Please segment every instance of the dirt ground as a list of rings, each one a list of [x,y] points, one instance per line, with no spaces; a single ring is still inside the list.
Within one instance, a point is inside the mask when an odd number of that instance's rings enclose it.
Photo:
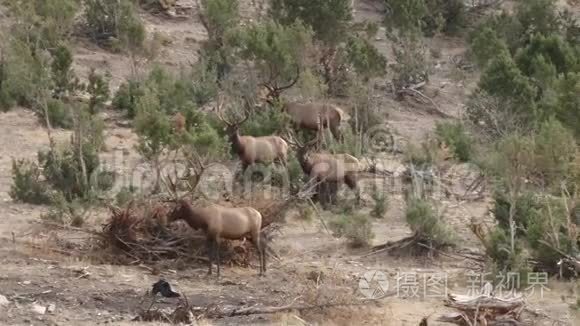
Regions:
[[[389,280],[389,292],[400,289],[395,280],[396,275],[414,272],[423,275],[445,274],[448,293],[468,294],[468,274],[479,271],[473,261],[454,255],[415,259],[378,254],[365,257],[369,249],[350,249],[344,239],[337,239],[328,233],[316,219],[306,221],[295,214],[289,214],[272,247],[281,254],[281,261],[269,260],[267,277],[257,278],[258,267],[223,266],[221,280],[206,277],[207,266],[201,263],[188,266],[161,265],[153,270],[147,266],[125,266],[102,264],[89,257],[69,256],[65,244],[86,245],[87,233],[42,227],[38,223],[45,207],[14,203],[10,197],[12,159],[35,158],[38,151],[48,147],[46,133],[32,112],[20,107],[0,115],[0,324],[5,325],[136,325],[130,320],[151,303],[146,293],[157,280],[164,278],[194,306],[222,305],[243,306],[283,306],[295,300],[314,303],[362,301],[365,297],[359,289],[360,279],[368,271],[382,271]],[[435,321],[437,316],[450,310],[443,305],[441,293],[427,297],[423,296],[423,278],[418,278],[419,298],[408,298],[401,294],[394,294],[369,305],[218,319],[198,321],[200,325],[310,325],[418,325],[423,317],[431,316],[429,325],[446,325]],[[465,54],[465,44],[460,39],[436,38],[429,44],[440,52],[427,90],[442,111],[453,117],[461,117],[462,104],[477,80],[475,73],[458,72],[452,59]],[[142,12],[148,31],[162,34],[170,43],[161,49],[161,64],[175,68],[195,61],[199,42],[205,38],[205,31],[196,18],[167,18]],[[542,297],[537,294],[529,298],[528,305],[537,315],[527,314],[526,325],[579,325],[580,315],[569,307],[578,297],[575,283],[550,279]],[[441,209],[445,209],[444,219],[459,237],[457,252],[464,250],[481,251],[480,245],[467,226],[470,221],[492,223],[489,213],[489,194],[475,201],[461,201],[445,196],[440,198]],[[148,63],[142,61],[135,66],[128,57],[109,53],[85,40],[77,40],[75,50],[75,70],[83,77],[92,68],[111,73],[113,89],[134,72],[144,70]],[[149,170],[140,160],[134,149],[136,137],[129,128],[118,127],[114,113],[107,111],[107,151],[102,154],[103,160],[111,164],[120,175],[147,174]],[[378,93],[381,108],[395,132],[405,141],[419,141],[432,130],[438,118],[417,108],[413,103],[397,102]],[[403,215],[404,203],[401,193],[394,188],[389,196],[389,208],[385,218],[373,220],[374,244],[401,239],[410,234]],[[381,17],[372,1],[356,1],[356,20],[377,20]],[[455,177],[469,171],[469,166],[454,166],[446,171],[451,186],[458,186]],[[99,230],[107,212],[98,211],[88,221],[88,228]],[[254,1],[244,0],[241,5],[244,18],[255,14]],[[379,49],[388,54],[390,48],[383,37],[376,40]],[[174,307],[177,299],[160,299],[158,307]],[[385,156],[385,164],[400,165],[401,157]],[[64,131],[56,131],[57,140],[66,141],[70,135]],[[193,0],[181,0],[182,5],[193,5]]]

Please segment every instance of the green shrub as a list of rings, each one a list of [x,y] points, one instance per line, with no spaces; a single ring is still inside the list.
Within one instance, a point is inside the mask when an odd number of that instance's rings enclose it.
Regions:
[[[490,61],[497,56],[498,53],[509,55],[509,50],[505,41],[498,36],[496,31],[489,27],[474,30],[470,37],[470,52],[479,66],[485,68]]]
[[[539,263],[549,267],[554,268],[561,257],[560,251],[573,256],[578,253],[578,245],[576,235],[569,229],[568,218],[568,213],[564,203],[564,199],[555,197],[546,197],[538,200],[538,204],[539,208],[534,210],[529,217],[529,223],[526,234],[526,239],[533,250],[533,257]]]
[[[533,100],[536,96],[536,90],[530,81],[530,79],[521,72],[512,58],[507,53],[499,53],[489,64],[483,73],[479,82],[479,86],[491,95],[499,97],[503,99],[520,101],[521,110],[525,110],[533,115],[534,111],[533,104]]]
[[[236,35],[231,36],[236,40],[231,42],[235,44],[239,51],[239,56],[243,59],[253,63],[253,64],[260,74],[260,78],[270,86],[278,86],[290,84],[297,76],[297,71],[302,69],[309,48],[312,44],[312,34],[310,30],[302,24],[298,22],[287,26],[281,25],[274,22],[265,22],[267,23],[251,25],[240,30]],[[277,100],[279,94],[273,94]]]
[[[558,120],[550,119],[542,123],[534,141],[535,152],[534,167],[535,174],[540,174],[546,186],[552,186],[552,188],[559,192],[561,186],[566,183],[570,184],[574,182],[573,177],[573,170],[576,158],[579,154],[578,147],[572,132],[564,127]]]
[[[115,204],[119,207],[123,207],[132,200],[136,197],[136,193],[137,189],[132,186],[128,186],[130,187],[123,187],[119,190],[115,196]]]
[[[373,99],[373,90],[364,81],[358,80],[352,83],[350,89],[349,87],[348,96],[352,102],[351,118],[348,122],[352,129],[356,133],[363,134],[371,128],[383,123],[384,121],[384,114],[378,104]],[[363,152],[368,149],[363,148]]]
[[[79,159],[72,148],[66,148],[61,151],[53,151],[39,152],[38,156],[38,160],[43,169],[43,173],[48,183],[56,190],[61,191],[66,200],[71,201],[77,198],[83,198],[87,196],[89,189],[88,180],[83,180]],[[94,164],[97,159],[95,154],[87,151],[85,158],[88,172],[90,167],[95,169]]]
[[[144,93],[142,85],[138,81],[130,80],[121,85],[117,91],[112,101],[112,105],[115,109],[126,112],[127,116],[130,118],[134,118],[136,114],[137,101]]]
[[[559,76],[555,86],[557,97],[557,103],[556,107],[551,109],[552,112],[556,111],[556,116],[560,122],[566,126],[575,133],[576,138],[580,140],[580,128],[576,127],[580,125],[580,97],[576,95],[580,94],[580,72],[572,73]]]
[[[439,141],[449,146],[454,154],[455,158],[463,162],[467,162],[471,159],[473,150],[473,139],[469,136],[460,122],[446,122],[442,123],[437,123],[435,133]]]
[[[346,52],[349,60],[354,69],[364,80],[368,80],[372,78],[385,76],[386,70],[386,59],[370,41],[363,38],[355,37],[350,37],[346,45]]]
[[[194,100],[194,102],[199,108],[205,105],[215,98],[218,92],[218,83],[216,70],[217,68],[213,67],[205,60],[202,57],[192,68],[189,78],[188,78],[191,82],[191,94]]]
[[[47,103],[47,107],[48,117],[52,128],[56,128],[73,129],[74,123],[73,116],[71,110],[72,110],[71,106],[58,99],[49,99]],[[44,125],[46,123],[46,119],[44,116],[44,112],[41,112],[41,121]]]
[[[313,221],[316,213],[315,209],[309,204],[304,204],[299,207],[299,216],[301,220],[308,221]]]
[[[385,193],[384,193],[379,189],[378,189],[375,184],[373,191],[371,195],[374,201],[375,201],[375,205],[371,211],[371,215],[376,218],[384,218],[386,211],[387,213],[388,205],[388,198]]]
[[[515,246],[515,252],[511,252],[511,241],[508,232],[501,228],[494,228],[487,240],[486,253],[493,263],[493,271],[494,275],[501,273],[505,275],[508,272],[519,274],[520,287],[524,287],[527,282],[526,276],[532,271],[528,263],[528,254],[524,249],[524,244],[520,241],[516,241]]]
[[[412,198],[408,201],[405,216],[411,230],[417,234],[419,238],[429,242],[434,246],[438,247],[450,245],[454,242],[454,238],[449,228],[442,222],[441,218],[428,201],[422,199]]]
[[[12,174],[13,182],[9,193],[12,199],[26,203],[35,204],[49,204],[50,202],[49,190],[45,182],[41,178],[41,170],[36,163],[26,160],[13,160],[12,165]]]
[[[86,89],[90,96],[88,107],[89,113],[93,115],[101,111],[104,107],[106,102],[109,98],[109,83],[107,77],[100,75],[92,68],[89,74],[88,79],[88,83]]]
[[[138,50],[143,47],[145,39],[145,29],[141,20],[137,13],[134,5],[131,0],[86,0],[84,16],[87,26],[89,35],[96,41],[101,44],[107,45],[115,50],[119,49]]]
[[[271,6],[270,13],[275,20],[284,25],[289,25],[293,24],[297,21],[301,21],[313,30],[316,38],[328,45],[338,44],[346,38],[349,34],[350,24],[353,18],[350,6],[350,0],[321,0],[317,1],[301,0],[273,0]]]
[[[436,0],[434,1],[426,1],[428,13],[423,19],[423,31],[427,36],[431,36],[440,31],[444,32],[446,34],[455,34],[461,31],[467,25],[466,8],[464,1],[460,0]]]
[[[86,217],[85,213],[87,209],[87,205],[78,200],[68,201],[61,195],[63,194],[57,192],[52,196],[51,201],[53,205],[47,213],[41,215],[41,219],[51,223],[70,225],[74,227],[81,227],[85,223]]]
[[[36,106],[38,97],[47,90],[50,84],[50,70],[46,69],[49,64],[49,58],[45,56],[37,56],[29,46],[23,41],[14,38],[9,41],[5,54],[5,60],[2,66],[2,81],[1,86],[2,102],[4,109],[8,109],[14,105],[20,105],[28,107]]]
[[[216,80],[220,81],[230,72],[233,59],[232,56],[232,49],[228,43],[230,34],[238,26],[239,20],[239,5],[237,0],[203,0],[201,3],[201,9],[200,16],[202,19],[202,23],[208,34],[208,39],[201,44],[200,57],[204,58],[207,65],[212,71],[216,73]]]
[[[285,127],[289,122],[289,116],[283,112],[278,108],[269,106],[264,109],[256,110],[248,120],[244,124],[241,128],[241,133],[245,135],[257,136],[268,136],[277,134],[283,131]]]
[[[23,0],[7,2],[7,6],[11,9],[14,15],[18,18],[12,26],[11,34],[16,38],[28,43],[33,49],[50,49],[56,47],[61,41],[66,40],[73,30],[74,19],[79,3],[77,0]]]
[[[526,192],[517,197],[515,204],[514,220],[516,224],[516,230],[518,235],[523,235],[529,224],[529,219],[533,211],[538,208],[534,194],[530,192]],[[510,229],[509,222],[509,213],[511,205],[509,198],[503,191],[497,190],[493,194],[494,204],[492,212],[497,222],[499,227],[507,231]]]
[[[405,163],[414,165],[417,169],[422,170],[426,169],[436,164],[442,160],[439,144],[438,146],[436,139],[431,138],[427,138],[422,143],[418,145],[414,143],[408,143],[405,149],[404,158]]]
[[[393,83],[396,89],[398,90],[423,82],[428,81],[431,68],[426,58],[424,45],[419,41],[411,39],[404,39],[392,48],[395,58],[395,63],[390,66],[393,72]]]
[[[363,148],[361,143],[360,136],[354,132],[351,128],[342,128],[341,131],[342,140],[338,140],[333,137],[331,132],[327,129],[324,134],[324,139],[327,144],[327,150],[332,153],[345,154],[349,154],[356,157],[359,157],[364,154],[363,150],[370,150],[367,148]]]
[[[505,119],[512,121],[514,116],[519,120],[517,124],[535,127],[555,115],[562,123],[576,131],[578,116],[576,97],[578,80],[574,75],[580,72],[580,50],[574,41],[571,42],[569,33],[579,29],[577,23],[571,21],[568,14],[559,12],[554,0],[534,0],[518,3],[514,14],[505,12],[500,15],[493,15],[475,30],[471,38],[471,50],[480,66],[485,67],[479,83],[480,88],[490,95],[498,98],[504,103],[500,109],[508,114],[495,114],[498,121]]]
[[[70,49],[64,45],[60,45],[55,50],[51,51],[52,55],[51,69],[52,75],[52,80],[53,84],[52,87],[53,97],[60,98],[73,94],[76,90],[80,88],[79,82],[74,73],[72,68],[73,60],[73,55]]]
[[[370,219],[366,215],[358,213],[353,215],[347,214],[342,214],[334,218],[328,225],[337,237],[346,237],[348,240],[350,245],[354,247],[360,247],[369,246],[374,236]]]
[[[201,121],[188,129],[188,134],[189,139],[184,143],[192,146],[201,155],[202,155],[208,159],[217,160],[224,158],[228,150],[229,146],[226,142],[225,138],[220,135],[219,132],[206,121]]]

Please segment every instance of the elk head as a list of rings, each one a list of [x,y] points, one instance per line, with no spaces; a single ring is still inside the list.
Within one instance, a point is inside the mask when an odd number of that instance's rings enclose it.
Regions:
[[[228,135],[232,137],[236,135],[238,131],[240,126],[249,118],[249,110],[247,106],[243,109],[243,117],[236,121],[231,121],[225,118],[222,112],[223,106],[223,99],[219,98],[216,107],[216,112],[218,119],[226,125],[225,130]]]
[[[259,92],[265,94],[260,94],[260,98],[265,100],[268,104],[272,105],[279,102],[282,92],[292,87],[296,84],[299,79],[300,75],[300,68],[298,65],[296,68],[296,75],[288,84],[280,87],[276,81],[276,76],[270,76],[269,81],[263,83],[260,85],[268,91],[264,92]]]
[[[295,136],[291,132],[287,132],[287,135],[284,137],[282,137],[287,143],[296,148],[297,158],[304,172],[309,173],[312,167],[309,161],[308,156],[308,152],[319,144],[319,140],[318,136],[304,144],[297,140]]]

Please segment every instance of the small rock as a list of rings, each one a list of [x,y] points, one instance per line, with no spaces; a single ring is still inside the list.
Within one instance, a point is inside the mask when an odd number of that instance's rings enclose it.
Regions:
[[[5,296],[1,295],[0,296],[0,306],[5,306],[9,304],[10,303],[9,301]]]
[[[54,313],[56,309],[56,305],[55,304],[51,304],[46,308],[46,312],[50,314],[53,314]]]
[[[38,314],[45,314],[47,309],[45,309],[47,308],[38,304],[33,304],[31,308],[32,308],[32,311]]]
[[[25,285],[30,285],[31,283],[31,281],[27,280],[25,281],[23,281],[22,284]]]

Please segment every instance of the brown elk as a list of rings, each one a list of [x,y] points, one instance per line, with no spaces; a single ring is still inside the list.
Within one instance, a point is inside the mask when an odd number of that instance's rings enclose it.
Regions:
[[[344,111],[334,104],[317,102],[304,103],[296,102],[288,102],[283,106],[283,110],[290,116],[291,120],[297,127],[312,130],[319,132],[325,128],[329,128],[335,139],[342,139],[340,128],[341,124],[344,119]]]
[[[196,230],[201,229],[206,234],[209,252],[209,266],[208,275],[212,275],[212,270],[213,256],[215,256],[217,265],[217,276],[219,279],[220,273],[220,259],[219,248],[221,239],[238,240],[245,238],[250,237],[252,242],[258,250],[260,262],[260,270],[259,275],[263,276],[266,270],[265,245],[260,237],[260,233],[262,224],[262,214],[255,209],[250,207],[229,208],[215,204],[202,207],[195,207],[184,199],[177,199],[175,207],[167,216],[163,223],[170,223],[177,220],[184,220],[192,229]]]
[[[324,186],[327,190],[329,186],[333,189],[329,199],[334,202],[334,193],[340,185],[345,184],[356,193],[358,202],[360,199],[357,184],[357,175],[360,164],[356,158],[347,154],[310,153],[313,146],[318,143],[318,137],[303,145],[291,137],[288,142],[295,146],[297,158],[304,173],[310,176],[311,179],[315,179],[323,188],[319,188],[319,197]]]
[[[276,136],[263,136],[259,137],[247,136],[241,136],[239,132],[239,127],[250,117],[246,109],[245,114],[241,121],[234,122],[228,121],[221,113],[221,104],[218,103],[216,111],[219,119],[226,124],[226,132],[228,135],[234,151],[239,157],[242,163],[244,172],[248,166],[257,163],[261,163],[268,164],[277,161],[286,167],[287,159],[288,145],[286,141],[280,137]]]
[[[291,101],[285,103],[281,109],[289,115],[293,124],[300,128],[311,130],[319,132],[325,128],[329,128],[335,139],[341,139],[340,127],[345,115],[343,110],[334,104],[317,102],[303,103]],[[262,88],[258,91],[258,98],[272,105],[282,102],[280,97],[282,92],[294,86],[300,78],[300,69],[298,66],[296,75],[286,86],[278,86],[274,78],[271,77],[269,81],[261,84]]]

